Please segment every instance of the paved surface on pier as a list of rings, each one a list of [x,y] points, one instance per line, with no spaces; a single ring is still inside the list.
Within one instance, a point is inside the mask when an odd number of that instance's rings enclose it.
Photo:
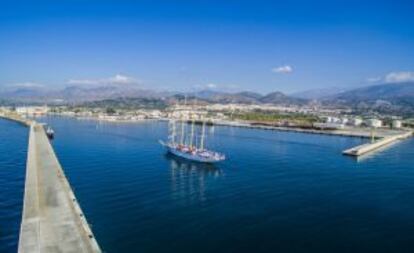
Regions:
[[[44,253],[53,252],[101,252],[99,247],[91,231],[72,191],[46,135],[43,126],[33,123],[30,128],[25,191],[23,214],[19,242],[19,253],[33,253],[40,252]]]
[[[3,119],[11,120],[24,125],[26,126],[30,126],[33,121],[29,119],[22,118],[22,117],[16,114],[12,113],[6,113],[8,114],[1,113],[0,116],[0,118],[5,118]]]
[[[358,127],[346,127],[343,129],[330,130],[326,129],[307,129],[295,127],[290,127],[276,126],[266,125],[252,124],[249,122],[227,121],[215,121],[214,124],[218,125],[249,128],[268,130],[285,131],[292,132],[296,132],[314,134],[318,134],[339,136],[356,137],[367,138],[371,138],[372,134],[372,130],[370,128]],[[378,129],[375,129],[374,136],[375,134],[375,138],[384,138],[404,134],[408,131],[401,129],[389,129],[382,128]]]
[[[409,138],[413,135],[411,131],[408,131],[402,134],[392,136],[384,137],[371,143],[368,143],[343,151],[343,154],[353,156],[360,156],[378,150],[401,140]]]

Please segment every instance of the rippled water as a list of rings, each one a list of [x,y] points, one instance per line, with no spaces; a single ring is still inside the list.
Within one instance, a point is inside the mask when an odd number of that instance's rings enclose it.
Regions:
[[[105,252],[412,252],[414,245],[414,140],[405,141],[373,156],[358,161],[341,155],[342,150],[361,143],[362,139],[236,128],[221,127],[209,128],[208,146],[225,153],[229,159],[216,166],[189,163],[166,155],[158,143],[158,139],[164,139],[166,134],[166,122],[146,122],[135,124],[99,124],[93,121],[81,121],[64,118],[47,118],[57,135],[53,145],[99,243]],[[21,127],[1,122],[0,129],[7,128],[19,134],[13,137],[22,143],[11,155],[0,154],[10,159],[9,164],[8,182],[0,184],[2,206],[9,201],[14,202],[12,210],[0,211],[0,228],[9,227],[5,222],[12,222],[15,228],[9,231],[17,233],[20,215],[24,166],[26,133]],[[0,239],[5,243],[15,246],[17,238],[16,234]],[[8,185],[20,194],[12,193],[13,200],[2,192]],[[12,220],[2,218],[14,213]],[[2,142],[0,149],[6,150]],[[1,136],[9,138],[8,133]]]
[[[0,252],[17,252],[17,244],[20,226],[24,187],[25,170],[28,135],[27,128],[13,122],[2,120],[0,120]]]

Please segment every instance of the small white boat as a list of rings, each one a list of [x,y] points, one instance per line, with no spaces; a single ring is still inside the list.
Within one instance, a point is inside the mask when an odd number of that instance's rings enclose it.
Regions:
[[[54,130],[49,126],[48,125],[46,129],[45,132],[46,130],[46,135],[47,135],[49,139],[53,139],[54,137]]]

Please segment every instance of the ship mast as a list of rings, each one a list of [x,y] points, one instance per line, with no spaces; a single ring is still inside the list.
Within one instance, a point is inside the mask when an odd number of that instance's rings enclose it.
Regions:
[[[172,120],[171,123],[171,141],[173,145],[175,145],[176,133],[176,127],[175,120]]]
[[[180,143],[182,145],[184,145],[184,130],[185,124],[184,126],[184,121],[185,120],[181,119],[181,128]]]
[[[189,147],[193,148],[193,144],[194,134],[195,126],[194,113],[191,113],[192,124],[191,125],[191,131],[190,140]]]
[[[200,150],[203,150],[204,149],[204,145],[205,131],[205,122],[203,119],[202,124],[202,133],[200,143]]]
[[[189,146],[192,147],[193,147],[194,130],[194,127],[195,123],[194,119],[192,119],[191,132],[190,138],[190,142]]]
[[[181,129],[180,144],[183,145],[184,145],[184,140],[185,136],[184,135],[185,131],[184,131],[185,125],[182,114],[181,117]],[[184,106],[184,110],[185,109],[187,98],[185,94]]]

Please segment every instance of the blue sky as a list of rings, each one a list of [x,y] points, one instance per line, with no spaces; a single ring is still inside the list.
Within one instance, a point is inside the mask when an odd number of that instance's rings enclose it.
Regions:
[[[175,90],[191,90],[207,88],[223,90],[248,90],[261,92],[282,91],[287,93],[317,88],[336,87],[348,88],[383,82],[396,82],[414,79],[414,1],[196,1],[79,1],[14,1],[1,1],[0,16],[0,86],[6,87],[16,85],[26,86],[35,85],[53,87],[61,87],[69,85],[89,85],[109,82],[120,83],[132,83],[147,88]]]

